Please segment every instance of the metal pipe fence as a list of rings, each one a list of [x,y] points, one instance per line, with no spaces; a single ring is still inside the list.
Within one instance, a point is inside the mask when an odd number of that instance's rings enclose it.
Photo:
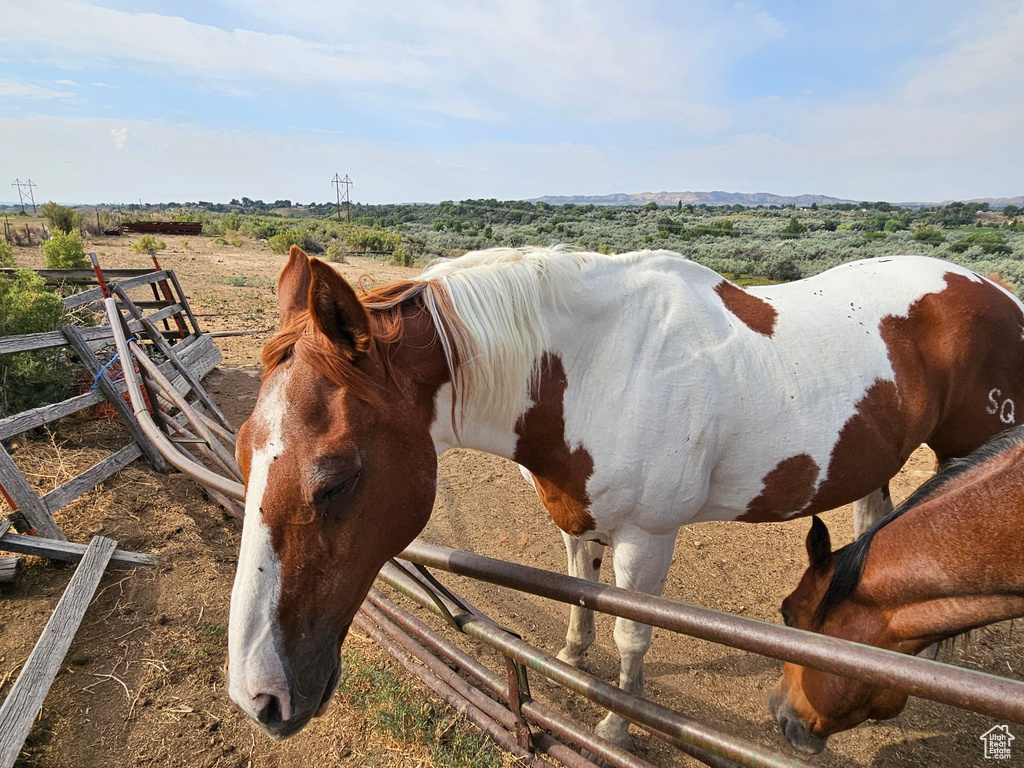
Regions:
[[[837,674],[994,717],[1024,724],[1024,683],[1018,681],[770,623],[643,594],[538,569],[415,541],[400,556],[422,565],[655,626],[743,650]]]
[[[763,768],[810,768],[810,764],[799,758],[757,745],[745,739],[712,727],[655,703],[626,693],[619,688],[573,667],[530,645],[477,612],[470,612],[450,592],[431,590],[403,570],[388,564],[380,573],[379,579],[423,607],[437,614],[464,633],[498,650],[501,654],[608,709],[647,730],[662,734],[684,752],[715,768],[733,768],[740,766]]]

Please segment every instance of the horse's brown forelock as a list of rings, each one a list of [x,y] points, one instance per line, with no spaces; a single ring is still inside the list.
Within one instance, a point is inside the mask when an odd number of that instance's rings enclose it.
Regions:
[[[354,363],[354,353],[338,345],[317,328],[308,309],[297,315],[267,341],[262,351],[262,360],[265,367],[264,378],[293,355],[307,363],[333,383],[344,388],[362,401],[373,402],[380,400],[380,384]],[[370,335],[367,354],[379,358],[388,379],[393,380],[390,350],[406,336],[406,319],[402,312],[403,303],[423,292],[427,285],[427,281],[401,281],[366,291],[359,299],[369,311]]]

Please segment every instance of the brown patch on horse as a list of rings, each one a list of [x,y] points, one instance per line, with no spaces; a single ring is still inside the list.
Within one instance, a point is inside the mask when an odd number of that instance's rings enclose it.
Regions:
[[[887,316],[878,325],[894,372],[893,380],[877,380],[857,404],[855,414],[846,422],[832,451],[826,477],[803,515],[827,510],[847,502],[851,496],[861,496],[882,485],[896,473],[916,447],[925,441],[936,452],[940,465],[954,457],[965,456],[1014,423],[1007,420],[1012,409],[1002,405],[1008,401],[1024,403],[1024,345],[1021,341],[1024,316],[1016,303],[989,282],[947,272],[945,290],[923,296],[911,306],[906,316]]]
[[[722,280],[714,289],[726,308],[753,331],[772,338],[777,318],[777,311],[773,306],[763,299],[753,295],[727,280]]]
[[[585,485],[594,470],[593,459],[583,446],[571,449],[565,438],[564,395],[567,388],[567,380],[562,362],[558,356],[546,354],[542,359],[539,380],[530,394],[535,404],[521,417],[515,429],[519,438],[512,459],[530,470],[542,502],[558,527],[570,535],[579,535],[594,528],[595,522],[589,511],[590,499]]]
[[[789,515],[802,509],[812,497],[820,470],[817,464],[809,454],[803,453],[788,458],[782,461],[762,479],[762,492],[749,503],[745,513],[737,519],[747,522],[774,522],[786,519]]]

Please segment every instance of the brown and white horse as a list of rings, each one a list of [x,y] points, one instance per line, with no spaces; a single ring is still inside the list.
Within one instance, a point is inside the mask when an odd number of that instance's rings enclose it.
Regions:
[[[930,645],[984,625],[1024,615],[1024,429],[1019,426],[998,437],[965,459],[957,459],[927,482],[876,527],[849,545],[833,553],[827,528],[816,516],[806,542],[810,565],[795,591],[784,600],[781,611],[786,625],[915,655]],[[905,708],[907,694],[788,663],[770,701],[770,709],[789,744],[813,754],[823,750],[830,735],[872,719],[894,718]]]
[[[851,263],[797,283],[744,290],[704,267],[664,250],[611,256],[551,249],[501,249],[468,254],[359,297],[329,266],[293,248],[279,282],[281,331],[264,347],[265,374],[255,410],[238,435],[238,459],[247,483],[245,520],[230,613],[228,686],[232,699],[275,737],[289,737],[327,704],[337,684],[340,645],[379,568],[420,533],[432,512],[440,453],[462,445],[518,461],[565,538],[570,574],[596,579],[604,546],[611,546],[617,585],[657,595],[663,587],[680,526],[710,520],[779,521],[859,500],[860,529],[891,510],[886,485],[919,443],[927,442],[943,461],[972,451],[1016,419],[1016,405],[1024,402],[1024,308],[1008,291],[959,266],[923,257],[902,256]],[[620,686],[643,695],[642,663],[652,635],[649,627],[619,618],[613,634],[621,656]],[[594,636],[593,613],[574,607],[561,658],[577,664]],[[603,736],[628,745],[628,724],[611,714],[597,727]]]

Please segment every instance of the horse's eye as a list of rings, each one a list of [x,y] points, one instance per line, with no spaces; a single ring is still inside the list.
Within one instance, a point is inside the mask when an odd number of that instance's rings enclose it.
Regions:
[[[314,501],[318,504],[325,503],[340,498],[349,494],[356,486],[361,475],[361,470],[357,470],[347,477],[336,481],[325,486],[314,494]]]

